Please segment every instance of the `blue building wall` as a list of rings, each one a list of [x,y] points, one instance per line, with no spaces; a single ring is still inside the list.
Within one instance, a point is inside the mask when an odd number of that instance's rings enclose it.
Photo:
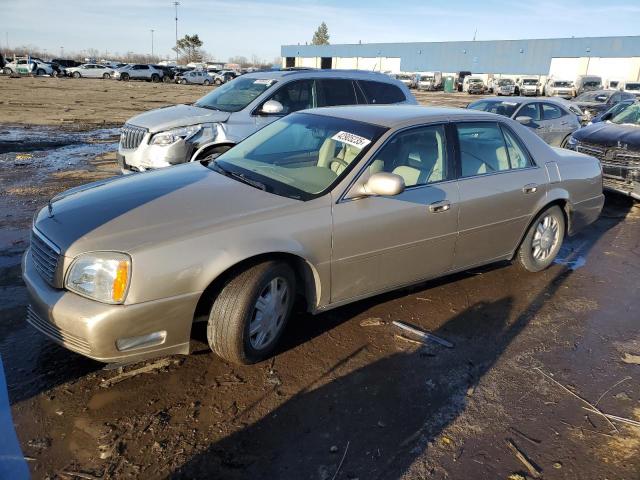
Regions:
[[[640,36],[629,36],[625,37],[607,37],[481,41],[392,43],[354,44],[340,44],[323,46],[305,45],[286,45],[281,47],[281,56],[286,57],[401,57],[401,71],[433,71],[454,72],[468,70],[477,73],[548,74],[552,57],[640,57]]]

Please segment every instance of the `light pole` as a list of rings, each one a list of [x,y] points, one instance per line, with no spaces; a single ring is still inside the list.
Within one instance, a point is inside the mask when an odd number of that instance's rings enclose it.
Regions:
[[[64,58],[64,48],[62,45],[60,48],[60,54],[61,58]]]
[[[177,10],[179,4],[181,4],[177,1],[173,2],[175,9],[175,38],[176,58],[176,63],[178,63],[178,15]]]
[[[150,29],[151,35],[151,53],[152,59],[154,56],[154,29]]]

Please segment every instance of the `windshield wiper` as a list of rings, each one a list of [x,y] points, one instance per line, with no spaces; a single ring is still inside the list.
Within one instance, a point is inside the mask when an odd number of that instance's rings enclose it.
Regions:
[[[241,182],[263,191],[267,191],[267,186],[263,183],[253,179],[248,178],[243,174],[231,171],[224,168],[218,163],[214,161],[212,168],[216,171],[224,175],[235,179]]]
[[[205,105],[193,104],[196,106],[202,108],[218,111],[223,111],[218,108],[209,105]]]

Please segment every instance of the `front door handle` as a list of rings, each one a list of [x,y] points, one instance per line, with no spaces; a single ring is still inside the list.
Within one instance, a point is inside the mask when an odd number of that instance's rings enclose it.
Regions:
[[[538,186],[537,184],[526,184],[522,189],[522,190],[525,194],[529,194],[537,192]]]
[[[430,212],[434,213],[438,213],[448,211],[451,207],[451,203],[448,201],[445,200],[441,201],[435,202],[429,205],[429,208]]]

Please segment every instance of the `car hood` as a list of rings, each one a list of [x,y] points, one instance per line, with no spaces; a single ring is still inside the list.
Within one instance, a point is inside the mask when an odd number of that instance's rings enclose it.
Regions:
[[[151,133],[155,133],[173,128],[203,123],[224,122],[228,120],[230,113],[187,105],[177,105],[168,107],[156,109],[135,116],[128,120],[127,123],[148,129]]]
[[[588,110],[603,110],[607,105],[606,103],[598,102],[576,101],[572,102],[583,110],[587,109]]]
[[[70,190],[52,199],[51,208],[45,207],[39,212],[34,220],[35,227],[59,247],[66,256],[73,257],[83,252],[106,250],[132,253],[149,245],[156,245],[181,238],[227,228],[232,224],[249,223],[288,208],[299,208],[303,205],[300,201],[265,192],[215,172],[200,163],[196,162],[150,172],[119,177],[113,180],[94,183]]]
[[[622,125],[604,122],[598,122],[598,123],[582,128],[573,133],[573,137],[578,141],[596,144],[608,147],[622,145],[626,145],[628,149],[636,150],[640,150],[640,126]]]

